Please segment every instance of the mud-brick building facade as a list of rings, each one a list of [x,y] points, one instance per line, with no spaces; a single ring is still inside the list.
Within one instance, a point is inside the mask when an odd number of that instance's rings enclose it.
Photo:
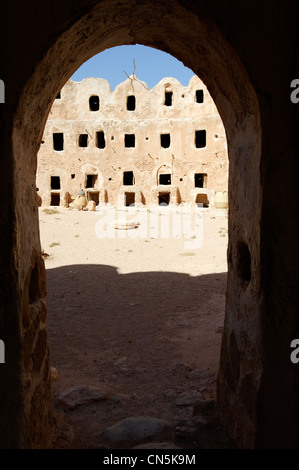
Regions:
[[[164,78],[151,90],[135,76],[131,76],[111,91],[108,81],[100,78],[88,78],[80,82],[68,81],[55,100],[49,114],[38,156],[37,187],[43,205],[67,205],[77,197],[79,189],[84,189],[88,200],[94,200],[96,204],[107,203],[114,205],[130,205],[201,203],[205,206],[213,205],[215,192],[227,190],[228,170],[228,161],[225,131],[216,107],[205,85],[196,75],[192,77],[186,88],[174,78]]]

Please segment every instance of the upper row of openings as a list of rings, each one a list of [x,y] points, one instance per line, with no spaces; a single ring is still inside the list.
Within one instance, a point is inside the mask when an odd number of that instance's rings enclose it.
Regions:
[[[206,130],[195,130],[195,148],[202,148],[206,147],[207,141]],[[53,146],[54,150],[58,151],[62,151],[64,148],[64,137],[63,133],[53,133]],[[104,149],[106,146],[106,141],[104,131],[97,131],[96,134],[96,146],[100,149]],[[160,134],[160,143],[162,148],[169,148],[171,143],[171,136],[168,132],[167,134]],[[124,134],[124,143],[126,148],[135,147],[135,134]],[[88,134],[80,134],[78,140],[78,146],[84,148],[88,147]]]
[[[99,111],[100,107],[100,101],[99,96],[96,95],[92,95],[89,99],[89,105],[90,111]],[[136,108],[136,98],[134,95],[131,95],[127,96],[127,110],[130,111],[134,111]],[[173,92],[169,91],[170,92],[165,92],[164,101],[164,105],[167,106],[172,106],[173,102]],[[204,94],[203,90],[196,90],[195,95],[195,99],[196,103],[203,103],[204,101]],[[61,98],[61,94],[60,91],[56,97],[56,99],[60,99]]]

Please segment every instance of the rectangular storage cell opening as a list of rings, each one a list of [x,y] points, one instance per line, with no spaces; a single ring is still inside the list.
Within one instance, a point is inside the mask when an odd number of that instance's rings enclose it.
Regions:
[[[168,206],[170,202],[170,193],[168,192],[160,192],[158,197],[159,205],[160,206]]]
[[[207,186],[207,174],[201,173],[195,173],[194,176],[194,183],[196,188],[206,188]]]
[[[86,186],[84,187],[89,188],[94,188],[97,181],[98,175],[90,174],[86,176]]]
[[[136,107],[136,99],[134,95],[131,95],[127,97],[127,110],[130,111],[134,111]]]
[[[58,151],[62,151],[64,147],[64,138],[63,133],[53,133],[53,146],[54,150]]]
[[[165,106],[172,106],[173,92],[165,92],[165,97],[164,102]]]
[[[92,95],[89,99],[89,105],[90,111],[98,111],[100,107],[100,103],[99,96],[96,95]]]
[[[170,134],[162,134],[161,133],[160,138],[161,147],[165,148],[169,148],[170,146]]]
[[[60,184],[60,177],[58,176],[51,176],[51,190],[59,190],[61,189]]]
[[[50,205],[53,206],[59,206],[60,204],[60,193],[51,193],[51,200]]]
[[[134,185],[135,181],[134,175],[133,171],[126,171],[124,172],[123,173],[123,185]]]
[[[133,192],[125,192],[125,206],[127,207],[131,206],[135,206],[135,193]]]
[[[171,174],[160,174],[159,177],[159,185],[171,185]]]
[[[209,207],[209,201],[208,197],[206,193],[201,193],[203,194],[197,194],[196,197],[195,203],[200,207]]]
[[[196,131],[195,132],[195,144],[196,148],[202,148],[206,147],[206,130],[198,130]]]
[[[125,147],[135,147],[135,134],[125,134]]]
[[[105,148],[106,144],[105,143],[105,135],[103,131],[98,131],[96,134],[96,143],[97,147],[101,149]]]
[[[196,90],[196,102],[199,103],[203,103],[204,101],[204,94],[203,90]]]
[[[88,194],[88,201],[94,201],[96,204],[97,206],[99,203],[99,191],[89,191]]]
[[[80,134],[79,137],[78,143],[79,147],[87,147],[88,145],[88,134]]]

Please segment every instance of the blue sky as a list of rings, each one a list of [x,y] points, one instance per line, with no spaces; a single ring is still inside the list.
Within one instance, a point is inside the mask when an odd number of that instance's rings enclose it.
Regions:
[[[134,67],[133,62],[135,59],[135,75],[142,81],[146,82],[149,88],[153,87],[164,77],[173,77],[179,80],[183,86],[187,86],[191,77],[194,75],[193,71],[186,67],[179,61],[172,56],[159,50],[139,45],[132,46],[120,46],[108,49],[101,53],[96,55],[82,65],[71,78],[75,81],[80,81],[85,78],[92,77],[106,78],[109,82],[112,90],[120,83],[127,79],[125,72],[130,76],[133,72]]]

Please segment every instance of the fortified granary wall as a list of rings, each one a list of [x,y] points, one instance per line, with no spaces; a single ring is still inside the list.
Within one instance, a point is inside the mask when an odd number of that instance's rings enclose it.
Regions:
[[[164,78],[152,89],[132,75],[112,91],[107,80],[98,78],[88,78],[80,82],[68,81],[55,100],[48,117],[38,156],[37,187],[43,205],[67,205],[74,200],[80,189],[84,189],[88,200],[94,200],[96,204],[106,203],[127,205],[185,203],[201,203],[205,206],[213,205],[216,191],[227,191],[228,161],[225,131],[216,107],[205,85],[196,75],[192,77],[186,88],[174,78]]]

